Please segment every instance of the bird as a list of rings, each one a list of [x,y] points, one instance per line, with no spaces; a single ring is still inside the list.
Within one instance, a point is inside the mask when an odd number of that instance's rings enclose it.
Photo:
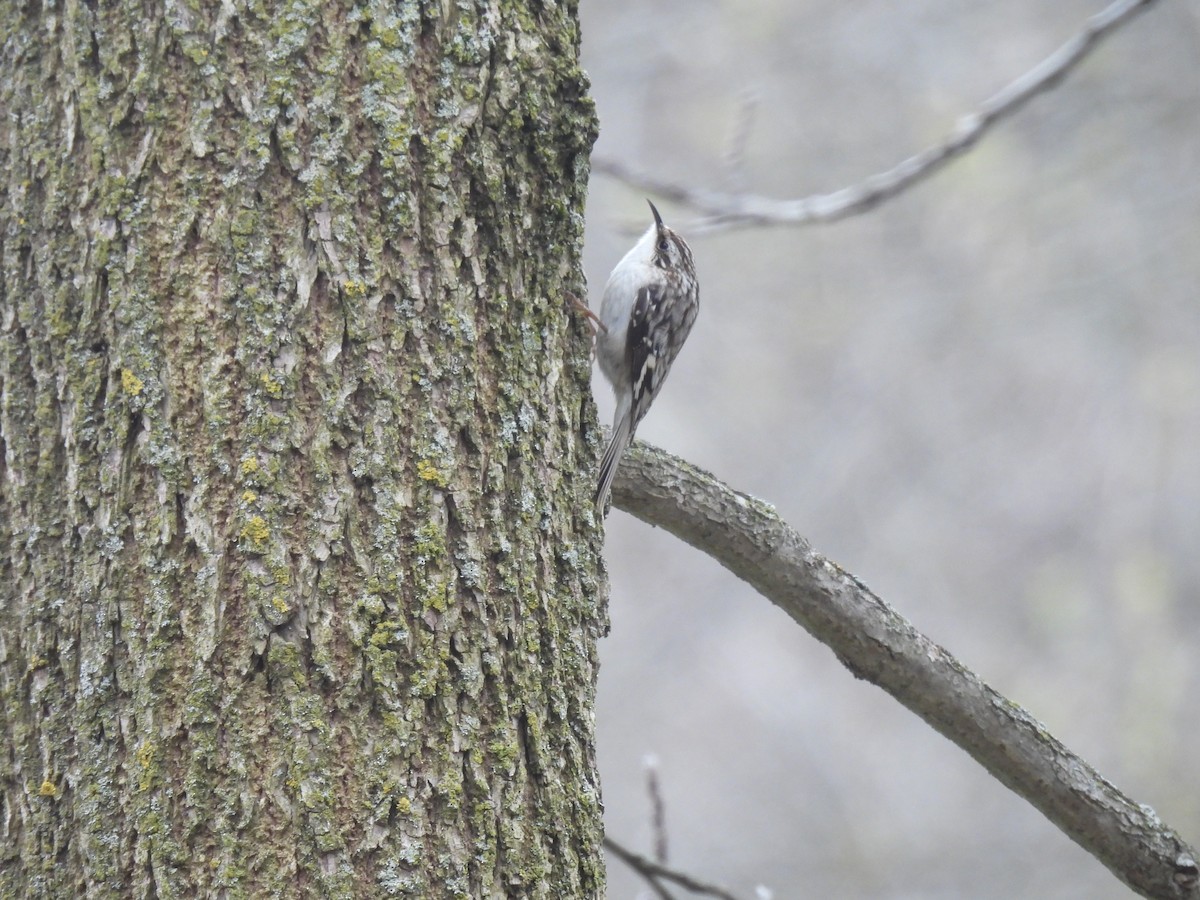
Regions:
[[[594,502],[602,514],[619,462],[632,441],[637,428],[661,390],[672,365],[692,329],[699,310],[699,289],[692,253],[684,238],[665,225],[655,205],[647,199],[654,222],[612,270],[604,290],[596,339],[596,356],[602,372],[612,387],[617,402],[611,438],[600,465]]]

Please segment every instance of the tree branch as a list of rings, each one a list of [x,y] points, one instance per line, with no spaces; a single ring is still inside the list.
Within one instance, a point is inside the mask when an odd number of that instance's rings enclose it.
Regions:
[[[627,849],[611,838],[606,836],[603,842],[603,846],[628,865],[646,880],[661,898],[667,898],[671,896],[661,884],[661,881],[670,881],[693,893],[728,900],[738,900],[738,898],[723,889],[700,881],[684,873],[672,869]]]
[[[657,758],[649,757],[645,763],[647,793],[651,807],[651,822],[653,837],[655,862],[666,865],[668,859],[668,836],[666,822],[665,805],[658,776],[658,769]]]
[[[1200,872],[1195,851],[1148,807],[1134,803],[1049,733],[1029,713],[994,690],[942,648],[924,636],[856,578],[819,554],[767,504],[735,491],[685,461],[639,442],[623,458],[613,488],[613,504],[650,524],[663,528],[715,559],[760,592],[831,649],[852,674],[878,685],[964,750],[996,778],[1025,799],[1135,891],[1154,898],[1200,898]]]
[[[860,183],[829,194],[782,201],[748,193],[728,193],[695,188],[659,178],[612,159],[593,157],[593,170],[645,191],[703,212],[706,219],[688,227],[689,235],[748,226],[800,225],[831,222],[868,211],[934,173],[975,145],[994,125],[1023,108],[1030,99],[1060,82],[1094,50],[1101,40],[1156,0],[1118,0],[1088,19],[1082,29],[1048,57],[984,102],[976,111],[960,117],[952,133],[940,143],[906,159],[889,170],[870,177]]]

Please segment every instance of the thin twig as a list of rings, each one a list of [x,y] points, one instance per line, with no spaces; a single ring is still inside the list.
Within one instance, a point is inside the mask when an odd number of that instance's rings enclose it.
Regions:
[[[720,900],[739,900],[736,896],[719,887],[702,882],[684,873],[674,870],[627,849],[608,836],[603,839],[603,846],[637,872],[663,897],[670,897],[659,881],[669,881],[695,894],[720,898]]]
[[[666,825],[665,805],[662,795],[658,775],[657,757],[648,756],[645,761],[647,784],[647,791],[651,806],[651,822],[654,839],[655,859],[658,863],[665,865],[668,861],[668,837]]]
[[[626,849],[614,840],[606,836],[603,840],[603,846],[620,859],[641,876],[662,900],[674,900],[673,896],[661,883],[656,864]]]
[[[592,160],[593,169],[639,189],[692,208],[704,214],[705,218],[687,228],[689,235],[748,226],[788,226],[831,222],[868,211],[926,178],[975,145],[993,126],[1022,108],[1029,100],[1060,82],[1092,52],[1100,41],[1157,0],[1119,0],[1088,19],[1081,30],[1044,60],[984,102],[976,111],[962,116],[949,136],[944,141],[900,162],[891,169],[833,193],[789,200],[779,200],[754,194],[710,191],[659,178],[613,159],[598,157]]]
[[[724,159],[725,177],[725,185],[729,191],[736,192],[744,190],[746,183],[746,150],[754,121],[759,99],[757,92],[745,90],[739,101],[734,125]]]

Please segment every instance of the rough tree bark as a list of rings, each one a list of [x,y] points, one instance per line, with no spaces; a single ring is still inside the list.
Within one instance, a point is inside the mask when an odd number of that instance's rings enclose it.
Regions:
[[[0,762],[0,896],[593,896],[602,892],[601,823],[592,731],[597,638],[605,627],[596,528],[586,501],[594,459],[585,332],[562,313],[563,290],[580,287],[581,211],[595,120],[578,60],[576,5],[505,0],[164,3],[27,0],[0,8],[0,696],[5,724]]]

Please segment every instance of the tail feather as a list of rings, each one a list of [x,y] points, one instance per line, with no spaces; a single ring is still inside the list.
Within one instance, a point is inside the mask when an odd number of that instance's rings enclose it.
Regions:
[[[631,418],[626,414],[615,423],[611,439],[600,464],[598,482],[595,497],[596,508],[603,514],[604,509],[619,462],[632,440]]]

